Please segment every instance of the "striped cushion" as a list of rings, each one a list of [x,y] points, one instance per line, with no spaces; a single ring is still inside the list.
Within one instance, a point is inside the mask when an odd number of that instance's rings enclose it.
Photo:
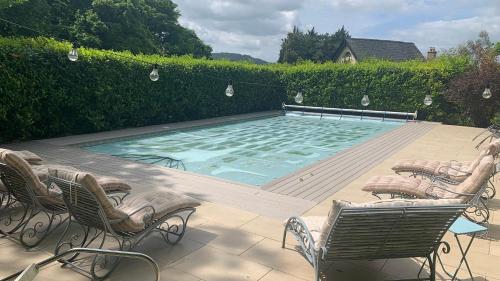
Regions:
[[[384,176],[375,176],[370,178],[362,188],[363,191],[378,193],[401,193],[410,195],[415,196],[418,198],[426,198],[426,191],[429,186],[429,183],[420,179],[416,178],[412,178],[395,175],[388,175]]]
[[[35,154],[29,151],[24,150],[20,151],[15,151],[7,149],[4,149],[0,148],[0,161],[4,162],[3,161],[3,159],[7,153],[14,153],[32,165],[37,165],[41,164],[42,160],[42,158]]]
[[[438,167],[439,167],[444,164],[443,163],[439,161],[419,160],[405,160],[407,161],[402,161],[393,166],[392,168],[396,173],[407,172],[414,172],[433,175]]]
[[[470,161],[460,162],[452,161],[454,162],[446,162],[439,166],[436,171],[435,174],[443,177],[451,179],[455,181],[460,182],[464,181],[470,175],[472,171],[477,165],[480,161],[468,162]]]
[[[484,156],[476,168],[468,178],[463,182],[456,187],[456,191],[462,193],[472,194],[476,194],[484,185],[491,176],[494,171],[495,166],[494,165],[494,161],[493,156]],[[470,197],[462,196],[458,197],[464,200],[470,199]]]

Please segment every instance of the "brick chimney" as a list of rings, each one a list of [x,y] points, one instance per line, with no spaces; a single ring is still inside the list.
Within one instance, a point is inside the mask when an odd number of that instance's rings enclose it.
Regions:
[[[431,60],[436,58],[437,56],[437,52],[435,48],[436,47],[430,47],[430,48],[427,54],[427,60]]]

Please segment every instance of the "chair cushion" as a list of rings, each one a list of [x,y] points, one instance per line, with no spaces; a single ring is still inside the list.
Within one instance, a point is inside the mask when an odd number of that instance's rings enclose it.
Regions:
[[[120,223],[113,225],[113,228],[118,231],[126,231],[135,232],[143,230],[149,221],[158,219],[174,211],[186,208],[194,208],[200,205],[200,202],[190,197],[167,191],[148,191],[150,192],[141,193],[124,199],[117,209],[129,215],[139,209],[143,208],[142,210],[130,216],[131,218]],[[144,206],[152,206],[154,209],[154,216],[151,218],[153,212],[151,208],[144,208]]]
[[[314,245],[315,249],[319,249],[319,242],[321,238],[321,233],[323,225],[325,225],[325,221],[326,221],[328,217],[326,216],[308,216],[300,218],[303,220],[307,227],[314,241]]]
[[[477,165],[480,162],[478,161],[471,162],[469,161],[460,162],[455,161],[451,162],[445,162],[439,166],[436,170],[435,175],[437,175],[454,180],[454,181],[461,182],[465,180],[469,176],[472,171]]]
[[[61,178],[70,181],[75,181],[76,172],[82,172],[75,168],[68,166],[50,164],[46,165],[34,166],[34,170],[39,170],[41,173],[46,172],[46,175],[39,175],[40,179],[48,177],[48,173],[55,177]],[[93,175],[96,180],[100,186],[104,189],[105,193],[126,192],[130,192],[132,188],[129,184],[124,181],[114,177],[95,175]]]
[[[495,168],[493,156],[489,155],[484,157],[483,157],[479,164],[474,170],[470,176],[460,184],[456,186],[455,191],[461,193],[475,194],[486,184],[488,179],[492,176]],[[461,196],[458,198],[462,198],[464,200],[470,199],[470,196]]]
[[[396,163],[392,168],[396,173],[407,172],[414,172],[426,174],[434,175],[435,172],[437,168],[443,164],[441,161],[427,160],[407,160]]]
[[[31,168],[32,166],[22,158],[15,152],[5,152],[3,157],[3,161],[10,167],[19,173],[23,178],[28,186],[33,189],[33,192],[38,196],[42,196],[39,198],[42,203],[62,205],[63,201],[62,198],[58,192],[52,190],[48,190],[46,186],[40,181],[38,177]]]
[[[0,148],[0,161],[3,161],[3,159],[6,153],[9,152],[17,154],[18,156],[22,158],[29,163],[33,165],[39,165],[43,161],[42,158],[35,154],[29,151],[24,150],[20,151],[15,151],[7,149],[4,149]]]
[[[414,196],[418,198],[426,198],[426,194],[425,192],[429,185],[429,183],[421,179],[417,178],[409,177],[405,177],[397,175],[387,175],[383,176],[374,176],[370,178],[362,188],[363,191],[386,194],[397,193],[401,193]]]
[[[325,246],[327,242],[336,220],[342,209],[347,208],[390,208],[403,207],[426,206],[439,206],[456,205],[461,204],[461,200],[453,199],[448,200],[418,199],[390,199],[386,200],[382,200],[363,203],[353,203],[346,201],[338,200],[333,200],[332,206],[327,217],[324,221],[322,226],[319,240],[314,244],[317,250],[321,247]],[[307,217],[304,217],[303,220],[308,221]]]

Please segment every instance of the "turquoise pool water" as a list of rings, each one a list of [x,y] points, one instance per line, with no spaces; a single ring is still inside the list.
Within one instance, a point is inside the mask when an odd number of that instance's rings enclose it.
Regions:
[[[114,155],[153,155],[178,159],[182,160],[188,171],[252,185],[260,186],[291,173],[308,165],[331,156],[354,145],[365,141],[387,131],[402,125],[402,122],[383,122],[379,120],[356,120],[332,118],[328,117],[321,119],[317,116],[303,116],[290,114],[289,115],[223,125],[171,132],[165,134],[88,146],[84,148],[93,152]],[[138,161],[152,163],[152,160],[143,159]]]

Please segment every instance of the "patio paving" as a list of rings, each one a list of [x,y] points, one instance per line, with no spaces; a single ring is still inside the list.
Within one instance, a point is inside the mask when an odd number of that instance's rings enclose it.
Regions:
[[[313,269],[296,250],[297,243],[289,237],[286,248],[282,250],[280,242],[283,232],[283,216],[292,213],[308,215],[327,215],[333,199],[361,202],[376,200],[369,194],[361,191],[362,184],[372,175],[393,174],[389,167],[398,160],[420,158],[443,160],[470,160],[478,155],[471,140],[482,129],[435,124],[430,130],[356,178],[340,190],[319,203],[255,189],[251,192],[243,188],[240,197],[252,202],[263,200],[253,211],[250,204],[229,197],[215,200],[209,197],[202,198],[204,202],[193,216],[184,239],[177,246],[166,246],[159,236],[153,235],[140,243],[137,250],[153,257],[159,264],[163,280],[258,280],[262,281],[279,280],[313,280]],[[362,261],[357,262],[349,261],[331,265],[327,272],[327,280],[379,280],[403,278],[415,278],[420,263],[413,259]],[[476,280],[500,280],[500,203],[500,199],[495,198],[489,202],[493,212],[487,237],[477,239],[468,258]],[[28,251],[11,240],[2,238],[0,242],[0,276],[4,276],[45,257],[49,257],[54,241],[47,241],[34,250]],[[125,259],[110,280],[153,280],[148,265]],[[56,148],[65,150],[67,158],[63,159],[56,154],[48,153],[49,149],[64,143],[33,142],[22,144],[14,144],[16,148],[29,147],[51,160],[72,165],[79,149],[66,146]],[[73,271],[55,264],[41,271],[36,280],[89,280]],[[117,166],[103,172],[98,159],[81,161],[81,165],[93,171],[113,175],[123,176]],[[156,179],[140,178],[136,180],[151,183],[171,180],[188,186],[189,182],[181,183],[185,173],[158,174]],[[230,183],[223,184],[200,177],[189,175],[190,180],[216,189],[218,183],[225,191],[235,187]],[[448,234],[445,239],[452,244],[452,252],[444,258],[445,264],[452,267],[458,263],[457,246]],[[450,280],[439,273],[439,280]],[[140,168],[129,163],[131,170]],[[462,272],[463,280],[470,280]],[[174,184],[165,187],[176,189]],[[193,196],[199,197],[193,188]],[[497,176],[496,185],[500,183]],[[369,152],[365,157],[371,157]],[[283,208],[287,210],[276,211]],[[269,216],[266,212],[274,214]]]

